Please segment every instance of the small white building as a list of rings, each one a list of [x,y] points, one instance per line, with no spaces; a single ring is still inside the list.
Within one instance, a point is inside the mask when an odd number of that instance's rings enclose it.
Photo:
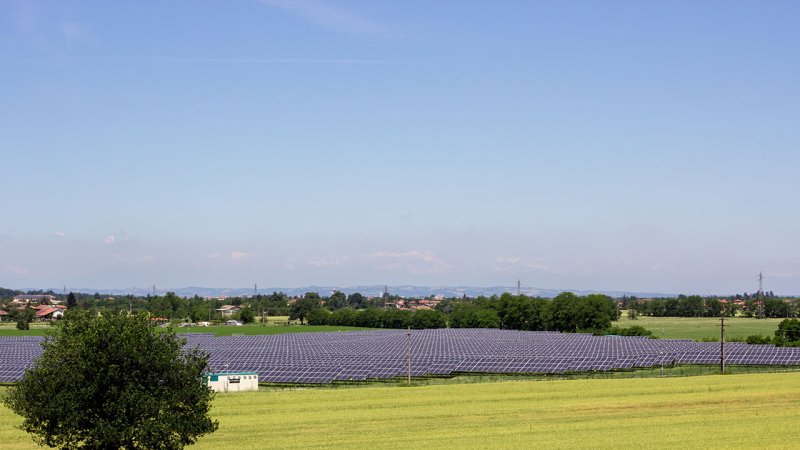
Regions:
[[[38,294],[23,294],[14,296],[12,303],[17,304],[27,304],[34,303],[38,304],[43,303],[59,303],[56,296],[46,294],[42,295]]]
[[[258,391],[258,372],[221,372],[219,373],[208,373],[206,376],[206,382],[211,389],[217,392]]]
[[[241,308],[239,306],[231,305],[224,305],[219,308],[215,310],[220,313],[223,317],[228,317],[236,313],[240,312]]]

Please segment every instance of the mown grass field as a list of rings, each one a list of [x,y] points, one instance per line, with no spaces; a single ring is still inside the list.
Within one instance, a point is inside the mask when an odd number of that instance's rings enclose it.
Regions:
[[[43,336],[46,330],[50,329],[53,327],[45,323],[30,323],[30,330],[17,330],[15,322],[5,322],[0,325],[0,336]]]
[[[661,338],[702,340],[703,339],[719,339],[719,318],[685,318],[640,316],[637,320],[629,320],[623,312],[623,317],[612,325],[624,327],[639,325],[653,331],[655,336]],[[251,335],[307,332],[364,330],[365,328],[338,326],[313,326],[293,324],[287,325],[288,317],[270,317],[267,324],[253,324],[242,326],[222,326],[175,328],[178,333],[212,333],[218,336],[225,336],[234,334]],[[726,339],[743,339],[751,335],[760,335],[773,336],[781,319],[760,319],[737,317],[735,318],[726,318]],[[19,336],[44,335],[50,325],[35,323],[31,324],[31,330],[23,331],[17,330],[14,323],[3,323],[0,327],[0,336]]]
[[[384,386],[346,389],[266,390],[252,393],[220,394],[215,401],[212,415],[219,420],[220,430],[202,439],[193,449],[293,448],[368,448],[372,449],[445,448],[449,449],[526,448],[796,448],[800,438],[800,373],[786,373],[639,379],[547,381],[530,381],[407,387]],[[0,444],[5,449],[36,449],[28,436],[13,427],[21,420],[4,407],[0,407]]]
[[[720,338],[720,318],[692,318],[658,317],[639,316],[635,321],[627,318],[624,311],[621,319],[611,324],[622,327],[638,325],[651,330],[657,338],[688,339],[696,340]],[[778,324],[784,319],[760,319],[739,317],[725,318],[726,339],[743,338],[752,335],[760,335],[773,336]]]
[[[199,327],[175,328],[177,333],[211,333],[217,336],[244,335],[266,335],[290,333],[313,332],[334,332],[358,330],[364,330],[364,328],[341,326],[330,326],[322,325],[318,326],[282,325],[271,325],[267,326],[253,325],[245,325],[243,326],[221,326]]]
[[[176,327],[174,328],[177,333],[209,333],[218,336],[243,335],[268,335],[275,334],[309,332],[332,332],[358,330],[363,330],[367,328],[339,326],[330,326],[286,325],[270,324],[266,325],[256,324],[250,324],[241,326],[230,326],[188,327],[184,328]],[[9,325],[4,325],[0,327],[0,336],[43,336],[48,329],[53,329],[50,325],[38,326],[31,326],[31,330],[17,330],[14,324]]]

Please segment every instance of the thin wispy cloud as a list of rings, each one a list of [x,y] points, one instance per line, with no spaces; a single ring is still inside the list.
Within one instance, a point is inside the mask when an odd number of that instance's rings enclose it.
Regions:
[[[70,56],[70,47],[98,44],[99,39],[89,24],[81,22],[65,17],[58,10],[45,2],[26,1],[9,1],[10,8],[8,12],[10,33],[5,37],[15,42],[17,47],[24,47],[50,58],[65,58]]]
[[[15,275],[28,275],[30,272],[27,268],[14,265],[7,265],[4,267],[4,271]]]
[[[199,57],[168,57],[166,58],[69,58],[70,62],[80,64],[174,64],[243,65],[372,65],[376,66],[401,64],[394,60],[372,59],[330,58],[253,58]],[[22,64],[35,64],[50,61],[49,59],[37,58],[27,59],[5,59],[0,61],[7,63]]]
[[[397,270],[415,274],[422,274],[443,273],[450,269],[450,265],[440,258],[432,251],[424,249],[401,252],[390,251],[386,250],[376,252],[366,255],[375,269],[387,271]]]
[[[347,254],[337,257],[312,259],[305,262],[306,266],[317,268],[336,269],[362,269],[384,271],[392,271],[416,274],[436,274],[448,271],[452,267],[432,251],[425,249],[398,251],[383,250],[370,253],[351,256]]]
[[[152,60],[152,62],[178,63],[217,64],[320,64],[343,65],[387,65],[398,64],[398,61],[371,59],[358,59],[316,58],[167,58],[169,59]]]
[[[74,241],[75,239],[73,236],[68,233],[64,231],[56,231],[50,235],[50,238],[57,240],[68,241]]]
[[[381,26],[350,11],[334,6],[328,2],[313,0],[260,0],[263,4],[280,9],[298,16],[307,21],[328,29],[349,34],[360,34],[365,35],[382,33],[384,31]]]
[[[244,251],[234,250],[235,251],[231,251],[228,257],[231,261],[237,262],[241,262],[246,260],[253,256],[249,253]]]
[[[130,240],[129,236],[125,235],[120,236],[118,235],[107,235],[103,240],[103,242],[107,245],[114,245],[129,241]]]
[[[349,255],[345,255],[339,258],[329,259],[318,259],[307,261],[308,265],[316,267],[340,267],[350,265],[352,261],[351,257]]]
[[[233,250],[226,253],[215,252],[208,255],[207,258],[208,260],[219,263],[231,263],[238,264],[243,263],[253,258],[254,254],[240,250]]]
[[[495,258],[490,268],[492,272],[504,273],[509,272],[543,272],[554,273],[555,271],[549,266],[538,260],[534,259],[523,258],[516,256],[511,257],[502,256]]]

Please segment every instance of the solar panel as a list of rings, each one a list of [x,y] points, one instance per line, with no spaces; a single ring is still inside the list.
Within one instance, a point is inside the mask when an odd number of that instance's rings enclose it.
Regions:
[[[649,339],[638,337],[609,337],[551,332],[532,332],[486,329],[439,329],[435,330],[413,330],[411,337],[411,376],[450,375],[461,373],[534,373],[553,374],[569,372],[598,371],[666,366],[676,364],[715,364],[719,362],[719,344],[667,339]],[[369,379],[388,379],[407,376],[408,342],[405,329],[369,331],[216,337],[210,334],[183,334],[187,347],[199,347],[210,353],[209,367],[214,371],[230,370],[258,372],[262,381],[272,383],[326,384],[335,381],[363,381]],[[0,382],[18,381],[41,353],[42,337],[0,336]],[[800,349],[738,343],[727,343],[726,348],[726,364],[767,365],[800,365]]]

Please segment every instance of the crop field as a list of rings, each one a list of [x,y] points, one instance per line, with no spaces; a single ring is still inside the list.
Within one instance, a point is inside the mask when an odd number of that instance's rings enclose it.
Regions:
[[[626,327],[637,325],[652,331],[657,338],[702,340],[707,339],[720,339],[720,318],[698,318],[660,317],[639,316],[635,321],[627,318],[624,311],[621,319],[611,324],[615,326]],[[740,317],[725,318],[726,339],[745,338],[751,335],[758,335],[773,336],[778,324],[784,319],[760,319]]]
[[[643,448],[796,448],[800,435],[800,373],[785,373],[665,378],[510,382],[402,387],[397,386],[284,390],[264,390],[252,393],[218,394],[211,414],[221,423],[218,431],[199,440],[198,449],[287,448]],[[4,407],[0,407],[0,441],[5,449],[30,449],[37,448],[26,434],[14,427],[21,420]]]

